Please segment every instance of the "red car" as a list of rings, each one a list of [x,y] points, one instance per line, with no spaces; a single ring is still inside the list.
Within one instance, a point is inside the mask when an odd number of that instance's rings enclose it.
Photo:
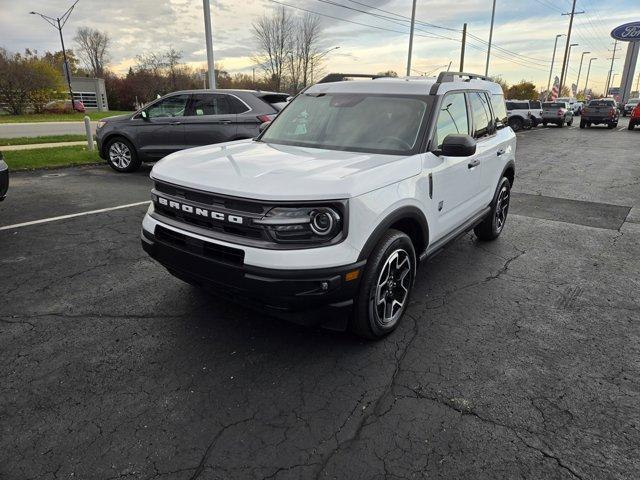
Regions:
[[[633,110],[630,117],[628,129],[633,131],[636,125],[640,125],[640,104],[638,104]]]

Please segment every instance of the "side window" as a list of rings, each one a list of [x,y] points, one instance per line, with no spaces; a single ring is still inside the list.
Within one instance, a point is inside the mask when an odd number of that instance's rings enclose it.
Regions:
[[[250,109],[246,104],[236,97],[232,95],[228,95],[227,98],[229,102],[230,108],[230,113],[236,114],[248,112]]]
[[[498,124],[507,125],[508,121],[507,107],[505,105],[504,95],[492,95],[491,99],[492,103],[493,110],[495,118],[495,123]]]
[[[516,107],[513,102],[506,101],[506,109],[509,110],[515,110],[516,108]]]
[[[453,93],[444,97],[438,116],[436,127],[436,131],[434,139],[434,144],[440,149],[445,138],[450,134],[469,134],[469,125],[467,107],[466,101],[464,93]]]
[[[489,103],[486,94],[482,92],[471,92],[469,95],[473,116],[474,134],[474,138],[478,139],[484,137],[493,133],[493,123]]]
[[[149,118],[175,117],[184,116],[189,96],[190,95],[175,95],[170,97],[163,99],[147,108],[147,114]]]
[[[224,115],[232,113],[231,110],[227,95],[221,94],[194,94],[193,97],[190,116]]]
[[[542,108],[541,106],[541,102],[539,101],[531,101],[530,104],[530,108],[538,110]]]

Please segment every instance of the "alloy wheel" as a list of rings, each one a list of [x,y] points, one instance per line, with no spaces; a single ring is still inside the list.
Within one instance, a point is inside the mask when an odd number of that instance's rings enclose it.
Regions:
[[[498,231],[501,231],[505,223],[508,212],[510,196],[509,188],[505,184],[501,190],[497,201],[495,209],[496,227]]]
[[[406,306],[412,279],[412,272],[411,258],[405,249],[397,249],[388,256],[380,272],[375,288],[375,294],[372,299],[371,310],[380,326],[384,327],[388,327],[396,323],[402,315]]]
[[[128,146],[122,142],[115,141],[110,147],[109,150],[109,158],[113,165],[120,169],[125,169],[130,165],[131,161],[131,152]]]

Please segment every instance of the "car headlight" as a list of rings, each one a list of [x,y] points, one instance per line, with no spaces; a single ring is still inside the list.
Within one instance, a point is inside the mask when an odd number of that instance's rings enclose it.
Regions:
[[[272,208],[262,219],[254,220],[254,223],[258,224],[265,228],[271,238],[278,243],[329,243],[340,238],[344,228],[344,214],[341,206],[325,206],[279,207]]]
[[[102,128],[106,123],[105,121],[98,121],[96,125],[96,128],[97,130]]]

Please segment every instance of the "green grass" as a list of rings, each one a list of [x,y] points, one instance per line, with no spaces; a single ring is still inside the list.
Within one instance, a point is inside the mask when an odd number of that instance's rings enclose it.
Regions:
[[[62,142],[81,141],[86,140],[86,135],[80,134],[69,134],[65,135],[56,135],[32,137],[0,138],[0,146],[28,145],[32,145],[46,143],[55,143]]]
[[[66,146],[64,147],[59,147],[35,149],[16,151],[7,151],[3,152],[5,160],[11,170],[17,170],[58,167],[88,164],[102,162],[96,150],[90,152],[83,146]]]
[[[118,111],[110,111],[106,112],[88,112],[84,114],[80,113],[67,113],[57,114],[51,113],[16,115],[0,114],[0,123],[23,123],[46,122],[77,121],[82,121],[85,115],[89,116],[91,120],[98,120],[106,117],[123,114],[133,113],[134,112]]]

